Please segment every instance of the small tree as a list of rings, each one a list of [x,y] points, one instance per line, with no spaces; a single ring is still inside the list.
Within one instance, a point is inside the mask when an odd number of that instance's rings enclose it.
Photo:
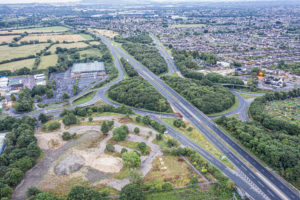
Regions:
[[[11,94],[10,96],[12,101],[16,101],[16,98],[14,94]]]
[[[139,149],[142,153],[143,155],[145,153],[147,146],[144,142],[142,142],[138,144],[138,147]]]
[[[122,154],[122,159],[124,166],[126,166],[130,168],[140,167],[141,163],[141,159],[139,155],[135,152],[126,152]]]
[[[135,127],[134,129],[134,133],[137,134],[139,134],[140,130],[138,127]]]
[[[167,143],[169,147],[174,147],[178,146],[178,144],[177,140],[173,139],[168,139]]]
[[[136,121],[137,123],[141,122],[141,117],[139,116],[136,117]]]
[[[69,99],[69,94],[65,92],[62,96],[63,100],[65,100]]]
[[[143,178],[142,174],[135,169],[131,169],[129,173],[129,177],[130,183],[140,185],[142,185],[142,182]]]
[[[28,188],[26,192],[26,197],[28,198],[32,196],[34,196],[42,192],[42,191],[37,188],[33,186],[32,186]]]
[[[121,154],[126,153],[124,152],[128,152],[129,151],[125,148],[122,148],[121,150]]]
[[[141,188],[139,185],[133,184],[129,183],[131,184],[129,184],[122,188],[121,192],[120,193],[120,200],[144,200],[145,198]]]
[[[156,134],[156,140],[160,141],[161,139],[162,141],[162,134]]]
[[[89,122],[92,122],[93,120],[92,116],[91,118],[90,116],[88,119]]]
[[[51,131],[58,129],[62,126],[61,125],[59,122],[55,121],[51,122],[50,122],[47,127],[48,130]]]
[[[104,121],[101,126],[101,132],[105,135],[107,135],[109,131],[109,128],[106,122]]]

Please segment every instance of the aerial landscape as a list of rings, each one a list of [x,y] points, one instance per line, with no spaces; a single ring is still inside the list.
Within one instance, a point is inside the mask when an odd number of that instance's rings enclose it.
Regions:
[[[106,199],[139,200],[300,200],[300,0],[144,0],[0,0],[0,200],[99,200]]]

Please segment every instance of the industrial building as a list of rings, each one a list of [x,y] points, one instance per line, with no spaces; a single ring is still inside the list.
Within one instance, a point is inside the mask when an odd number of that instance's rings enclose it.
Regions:
[[[24,84],[23,84],[22,80],[16,79],[12,80],[9,80],[9,88],[12,94],[13,93],[17,93],[20,89],[24,88]]]
[[[34,74],[35,85],[46,85],[46,79],[44,74],[36,74],[35,76]]]
[[[104,63],[95,61],[96,62],[90,63],[77,63],[73,65],[71,72],[71,77],[74,78],[96,78],[97,76],[101,76],[105,75],[105,70]]]

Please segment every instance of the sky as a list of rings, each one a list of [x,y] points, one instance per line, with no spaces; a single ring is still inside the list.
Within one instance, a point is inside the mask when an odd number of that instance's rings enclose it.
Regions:
[[[48,3],[65,2],[78,2],[81,0],[0,0],[0,4],[17,3]],[[202,1],[206,2],[210,1],[214,2],[219,1],[225,2],[234,1],[245,1],[243,0],[148,0],[146,1],[163,2],[168,2],[170,1],[175,2],[173,1],[182,2],[187,1],[200,2]],[[109,0],[102,0],[102,2],[109,2]],[[258,0],[246,0],[249,1],[260,1]],[[273,0],[262,0],[265,1],[271,1]],[[101,2],[101,0],[97,0],[97,2]],[[123,0],[122,0],[120,1],[125,1]],[[276,1],[277,0],[275,0],[272,1]],[[146,0],[142,0],[144,1]]]

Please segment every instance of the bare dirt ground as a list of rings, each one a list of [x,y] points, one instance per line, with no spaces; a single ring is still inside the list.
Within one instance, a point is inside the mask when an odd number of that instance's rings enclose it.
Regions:
[[[20,42],[25,41],[35,40],[39,40],[41,42],[47,42],[45,41],[50,40],[54,42],[58,41],[61,42],[65,41],[70,42],[74,42],[83,41],[87,40],[85,38],[78,34],[67,34],[63,35],[47,34],[38,34],[36,35],[31,35],[27,36],[20,40]]]
[[[106,142],[112,138],[112,130],[105,138],[100,131],[100,122],[99,125],[77,125],[66,127],[62,125],[61,129],[50,133],[37,132],[36,136],[38,140],[38,144],[45,153],[45,157],[33,168],[26,173],[23,181],[17,186],[12,199],[17,200],[21,200],[25,199],[25,193],[28,187],[32,186],[36,186],[42,190],[61,195],[67,193],[73,185],[80,184],[88,184],[92,186],[106,185],[118,190],[130,182],[127,178],[121,180],[112,178],[114,174],[118,173],[123,167],[121,158],[105,154]],[[138,170],[145,176],[152,167],[152,163],[156,157],[162,155],[159,146],[151,142],[155,137],[156,132],[153,129],[144,127],[131,123],[126,123],[131,133],[135,127],[139,127],[140,131],[140,135],[132,134],[128,134],[127,140],[135,142],[145,142],[151,149],[150,155],[141,157],[142,162],[141,166]],[[116,116],[102,116],[93,118],[93,123],[97,124],[99,120],[114,120],[114,128],[124,124],[124,117]],[[76,133],[81,136],[77,139],[66,142],[61,139],[61,135],[65,130],[72,134]],[[60,166],[64,175],[60,175],[55,172],[55,167]],[[120,145],[116,145],[117,152],[124,148]],[[67,158],[71,155],[79,158],[73,159]],[[153,134],[149,135],[150,130]],[[55,144],[53,147],[53,140]]]

